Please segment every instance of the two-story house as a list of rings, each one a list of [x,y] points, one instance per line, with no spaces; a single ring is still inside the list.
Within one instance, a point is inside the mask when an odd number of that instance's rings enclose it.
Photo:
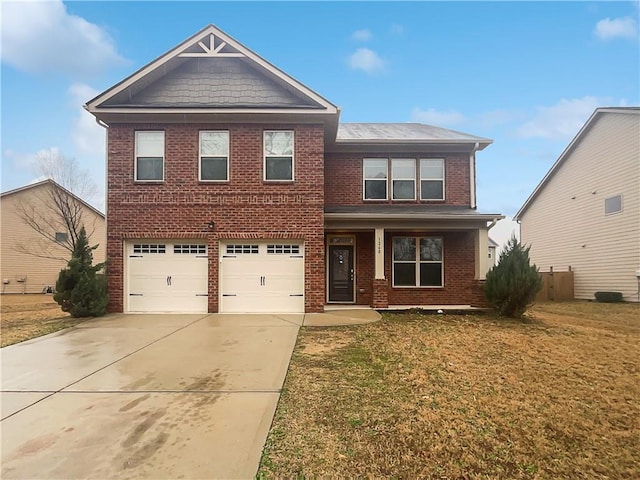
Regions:
[[[110,312],[320,312],[329,304],[353,304],[384,308],[397,305],[474,305],[482,302],[481,282],[487,269],[488,228],[503,216],[476,211],[475,154],[490,144],[491,140],[422,124],[340,124],[339,108],[212,25],[207,27],[84,105],[107,130],[107,245]]]

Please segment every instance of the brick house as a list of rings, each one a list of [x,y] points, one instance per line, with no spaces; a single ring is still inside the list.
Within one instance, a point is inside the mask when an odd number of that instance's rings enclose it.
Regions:
[[[107,130],[107,245],[110,312],[320,312],[329,304],[353,304],[383,308],[399,305],[472,305],[482,301],[480,284],[487,269],[488,230],[502,215],[478,213],[475,198],[475,153],[492,143],[487,139],[422,124],[339,124],[340,109],[215,27],[209,26],[84,105]]]

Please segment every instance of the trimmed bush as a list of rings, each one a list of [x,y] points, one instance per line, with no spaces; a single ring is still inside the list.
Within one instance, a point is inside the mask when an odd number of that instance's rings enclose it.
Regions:
[[[622,292],[605,291],[599,291],[594,294],[596,301],[602,303],[615,303],[624,302]]]
[[[82,227],[75,247],[66,269],[61,270],[56,285],[56,292],[53,297],[61,307],[63,311],[68,312],[74,317],[101,316],[105,314],[108,299],[106,289],[106,281],[104,276],[96,273],[104,268],[104,263],[93,266],[92,252],[97,246],[89,247],[85,229]]]
[[[535,265],[530,265],[529,253],[530,247],[524,248],[514,235],[509,241],[496,266],[487,273],[484,291],[486,299],[499,315],[515,318],[520,318],[531,304],[542,287],[542,280]]]

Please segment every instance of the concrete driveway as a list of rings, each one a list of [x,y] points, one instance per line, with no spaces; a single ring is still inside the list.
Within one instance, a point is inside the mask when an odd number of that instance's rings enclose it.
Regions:
[[[86,322],[74,328],[2,349],[0,353],[2,379],[1,408],[1,477],[39,479],[68,478],[252,478],[256,473],[263,445],[272,420],[303,315],[210,315],[113,315]]]

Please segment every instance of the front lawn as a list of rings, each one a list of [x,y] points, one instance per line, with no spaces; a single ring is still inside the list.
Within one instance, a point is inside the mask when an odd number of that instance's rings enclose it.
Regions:
[[[434,315],[387,313],[379,323],[350,327],[301,329],[278,409],[265,448],[259,472],[263,477],[383,477],[455,479],[640,478],[640,309],[638,305],[573,302],[536,305],[525,321],[501,320],[489,315]]]
[[[51,295],[39,294],[5,294],[0,297],[1,306],[0,343],[1,347],[24,341],[73,326],[87,319],[77,319],[62,311]]]

